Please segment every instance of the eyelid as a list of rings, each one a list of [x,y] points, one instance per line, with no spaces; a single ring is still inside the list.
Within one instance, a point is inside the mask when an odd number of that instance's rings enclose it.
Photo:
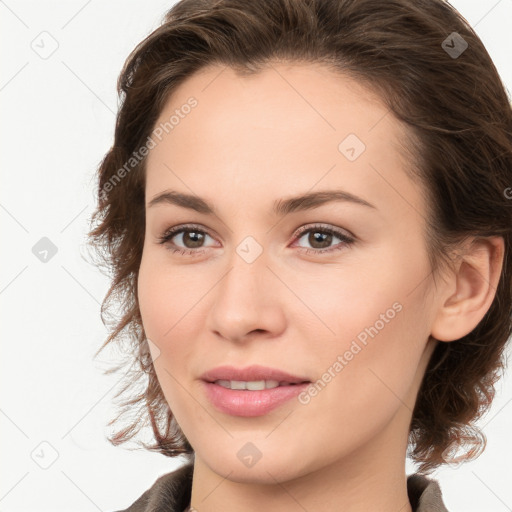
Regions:
[[[184,231],[195,231],[207,234],[213,238],[213,237],[209,229],[201,225],[191,223],[193,224],[180,224],[169,228],[165,230],[162,236],[163,237],[171,235],[175,235],[180,233]]]
[[[333,231],[340,232],[340,234],[345,234],[346,237],[356,239],[355,235],[345,228],[339,228],[330,224],[318,223],[314,223],[310,224],[307,224],[295,230],[293,236],[297,237],[303,233],[313,229],[324,229],[328,231]],[[175,235],[187,230],[195,230],[207,234],[211,237],[214,238],[209,229],[199,224],[182,224],[184,225],[179,225],[166,229],[160,238],[168,237],[170,234]]]
[[[330,224],[320,223],[314,223],[312,224],[307,224],[299,228],[295,231],[294,236],[297,237],[305,232],[315,229],[328,231],[339,234],[351,239],[356,239],[355,235],[354,235],[349,231],[345,229],[334,226]]]

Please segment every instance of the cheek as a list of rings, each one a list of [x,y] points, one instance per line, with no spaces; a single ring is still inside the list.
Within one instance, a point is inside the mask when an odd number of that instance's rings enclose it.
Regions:
[[[168,342],[176,335],[176,331],[179,327],[178,316],[177,299],[182,297],[175,295],[175,289],[176,283],[172,283],[165,275],[162,268],[149,258],[143,255],[138,278],[138,301],[142,322],[151,352],[155,368],[160,380],[162,371],[161,366],[164,361],[172,361],[169,352],[174,346]]]
[[[188,318],[185,314],[187,309],[184,298],[186,294],[183,290],[179,293],[180,283],[165,274],[165,268],[157,264],[149,258],[143,256],[138,277],[138,299],[142,322],[152,357],[156,375],[166,401],[176,417],[181,416],[183,397],[180,396],[180,387],[178,383],[184,382],[185,375],[188,370],[186,362],[192,343],[183,343],[193,335],[187,322]]]
[[[337,272],[331,268],[328,275],[305,279],[301,288],[305,300],[317,320],[311,322],[305,337],[312,341],[315,348],[313,356],[318,371],[327,371],[340,356],[344,356],[346,367],[364,367],[364,372],[343,372],[358,380],[376,378],[369,370],[375,368],[375,373],[379,372],[386,375],[386,379],[403,388],[411,380],[428,338],[429,330],[428,320],[430,315],[425,297],[425,288],[428,284],[428,262],[419,240],[413,249],[397,242],[364,257],[358,258],[357,267],[351,268],[351,261]],[[394,371],[403,368],[406,373]],[[401,377],[403,381],[403,387],[399,381]]]
[[[156,340],[161,338],[163,333],[165,315],[162,315],[164,306],[167,300],[167,291],[158,278],[159,273],[157,267],[149,264],[147,260],[143,257],[139,271],[138,282],[138,301],[142,320],[146,335],[150,339]]]
[[[291,324],[296,323],[297,328],[309,330],[304,334],[312,341],[319,340],[315,344],[318,349],[327,353],[348,347],[347,343],[357,337],[362,342],[370,338],[367,329],[375,333],[374,325],[379,333],[390,331],[389,327],[400,314],[404,300],[402,277],[393,278],[385,277],[394,273],[388,268],[386,273],[380,271],[380,266],[372,262],[366,267],[352,268],[340,268],[338,272],[331,269],[324,269],[324,276],[319,271],[314,275],[303,275],[300,281],[295,283],[295,289],[300,288],[302,314],[298,310],[290,311],[296,317],[290,319]],[[304,316],[304,302],[310,311]],[[311,332],[314,328],[317,332],[314,337]],[[306,316],[308,323],[304,324]]]
[[[179,269],[173,269],[166,260],[165,250],[145,246],[138,276],[138,298],[140,310],[146,334],[150,338],[162,340],[166,337],[171,335],[173,327],[184,314],[183,310],[188,297],[191,293],[191,287],[186,285],[185,280]]]
[[[308,396],[303,397],[305,425],[309,417],[324,415],[329,420],[317,423],[317,437],[333,440],[321,455],[327,458],[331,456],[331,450],[346,450],[348,446],[356,447],[364,440],[370,440],[388,425],[396,415],[407,415],[414,407],[414,397],[410,394],[424,347],[418,340],[418,320],[414,304],[395,293],[381,295],[366,303],[362,310],[345,295],[342,304],[343,309],[327,320],[336,332],[336,338],[324,338],[310,348],[308,357],[315,370],[317,379]],[[401,300],[393,302],[397,295]],[[384,320],[379,316],[382,312]]]
[[[138,279],[138,299],[142,322],[146,336],[157,348],[156,353],[160,356],[154,361],[156,370],[166,361],[167,370],[184,372],[179,363],[192,351],[194,345],[190,340],[199,338],[197,331],[201,328],[201,320],[205,314],[203,304],[204,290],[196,286],[190,278],[190,274],[175,268],[171,270],[169,266],[158,261],[149,253],[142,258]]]

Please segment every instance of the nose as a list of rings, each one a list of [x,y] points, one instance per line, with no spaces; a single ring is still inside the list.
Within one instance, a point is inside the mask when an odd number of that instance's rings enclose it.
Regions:
[[[281,301],[282,294],[278,292],[283,286],[270,267],[264,250],[254,261],[235,252],[230,260],[230,265],[211,292],[214,296],[213,305],[209,311],[206,325],[209,330],[221,338],[235,342],[243,342],[255,337],[266,337],[271,338],[279,335],[285,329],[285,317]]]

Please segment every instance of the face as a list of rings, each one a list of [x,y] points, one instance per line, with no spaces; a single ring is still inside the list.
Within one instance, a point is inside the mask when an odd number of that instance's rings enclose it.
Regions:
[[[213,67],[200,71],[181,84],[165,106],[155,127],[167,125],[167,130],[158,129],[146,165],[146,231],[138,284],[140,310],[160,385],[173,414],[201,462],[220,475],[239,481],[275,482],[270,474],[292,479],[333,464],[368,464],[385,445],[404,459],[408,427],[419,384],[433,347],[429,335],[435,301],[424,235],[426,208],[421,188],[405,174],[409,163],[400,145],[407,133],[377,97],[349,78],[316,65],[277,64],[251,77],[240,77],[228,68]],[[255,364],[280,370],[310,382],[296,388],[285,386],[266,391],[231,391],[203,380],[202,374],[224,364],[242,369]],[[270,409],[263,402],[284,396],[288,397]],[[177,193],[193,196],[200,207],[177,197]],[[310,194],[320,194],[302,202],[289,199]]]

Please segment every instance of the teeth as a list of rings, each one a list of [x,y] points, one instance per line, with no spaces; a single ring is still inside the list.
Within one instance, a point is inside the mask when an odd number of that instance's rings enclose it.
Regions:
[[[218,380],[214,383],[229,389],[238,390],[261,390],[274,388],[288,383],[280,383],[274,380],[247,381],[236,381],[222,380]]]

